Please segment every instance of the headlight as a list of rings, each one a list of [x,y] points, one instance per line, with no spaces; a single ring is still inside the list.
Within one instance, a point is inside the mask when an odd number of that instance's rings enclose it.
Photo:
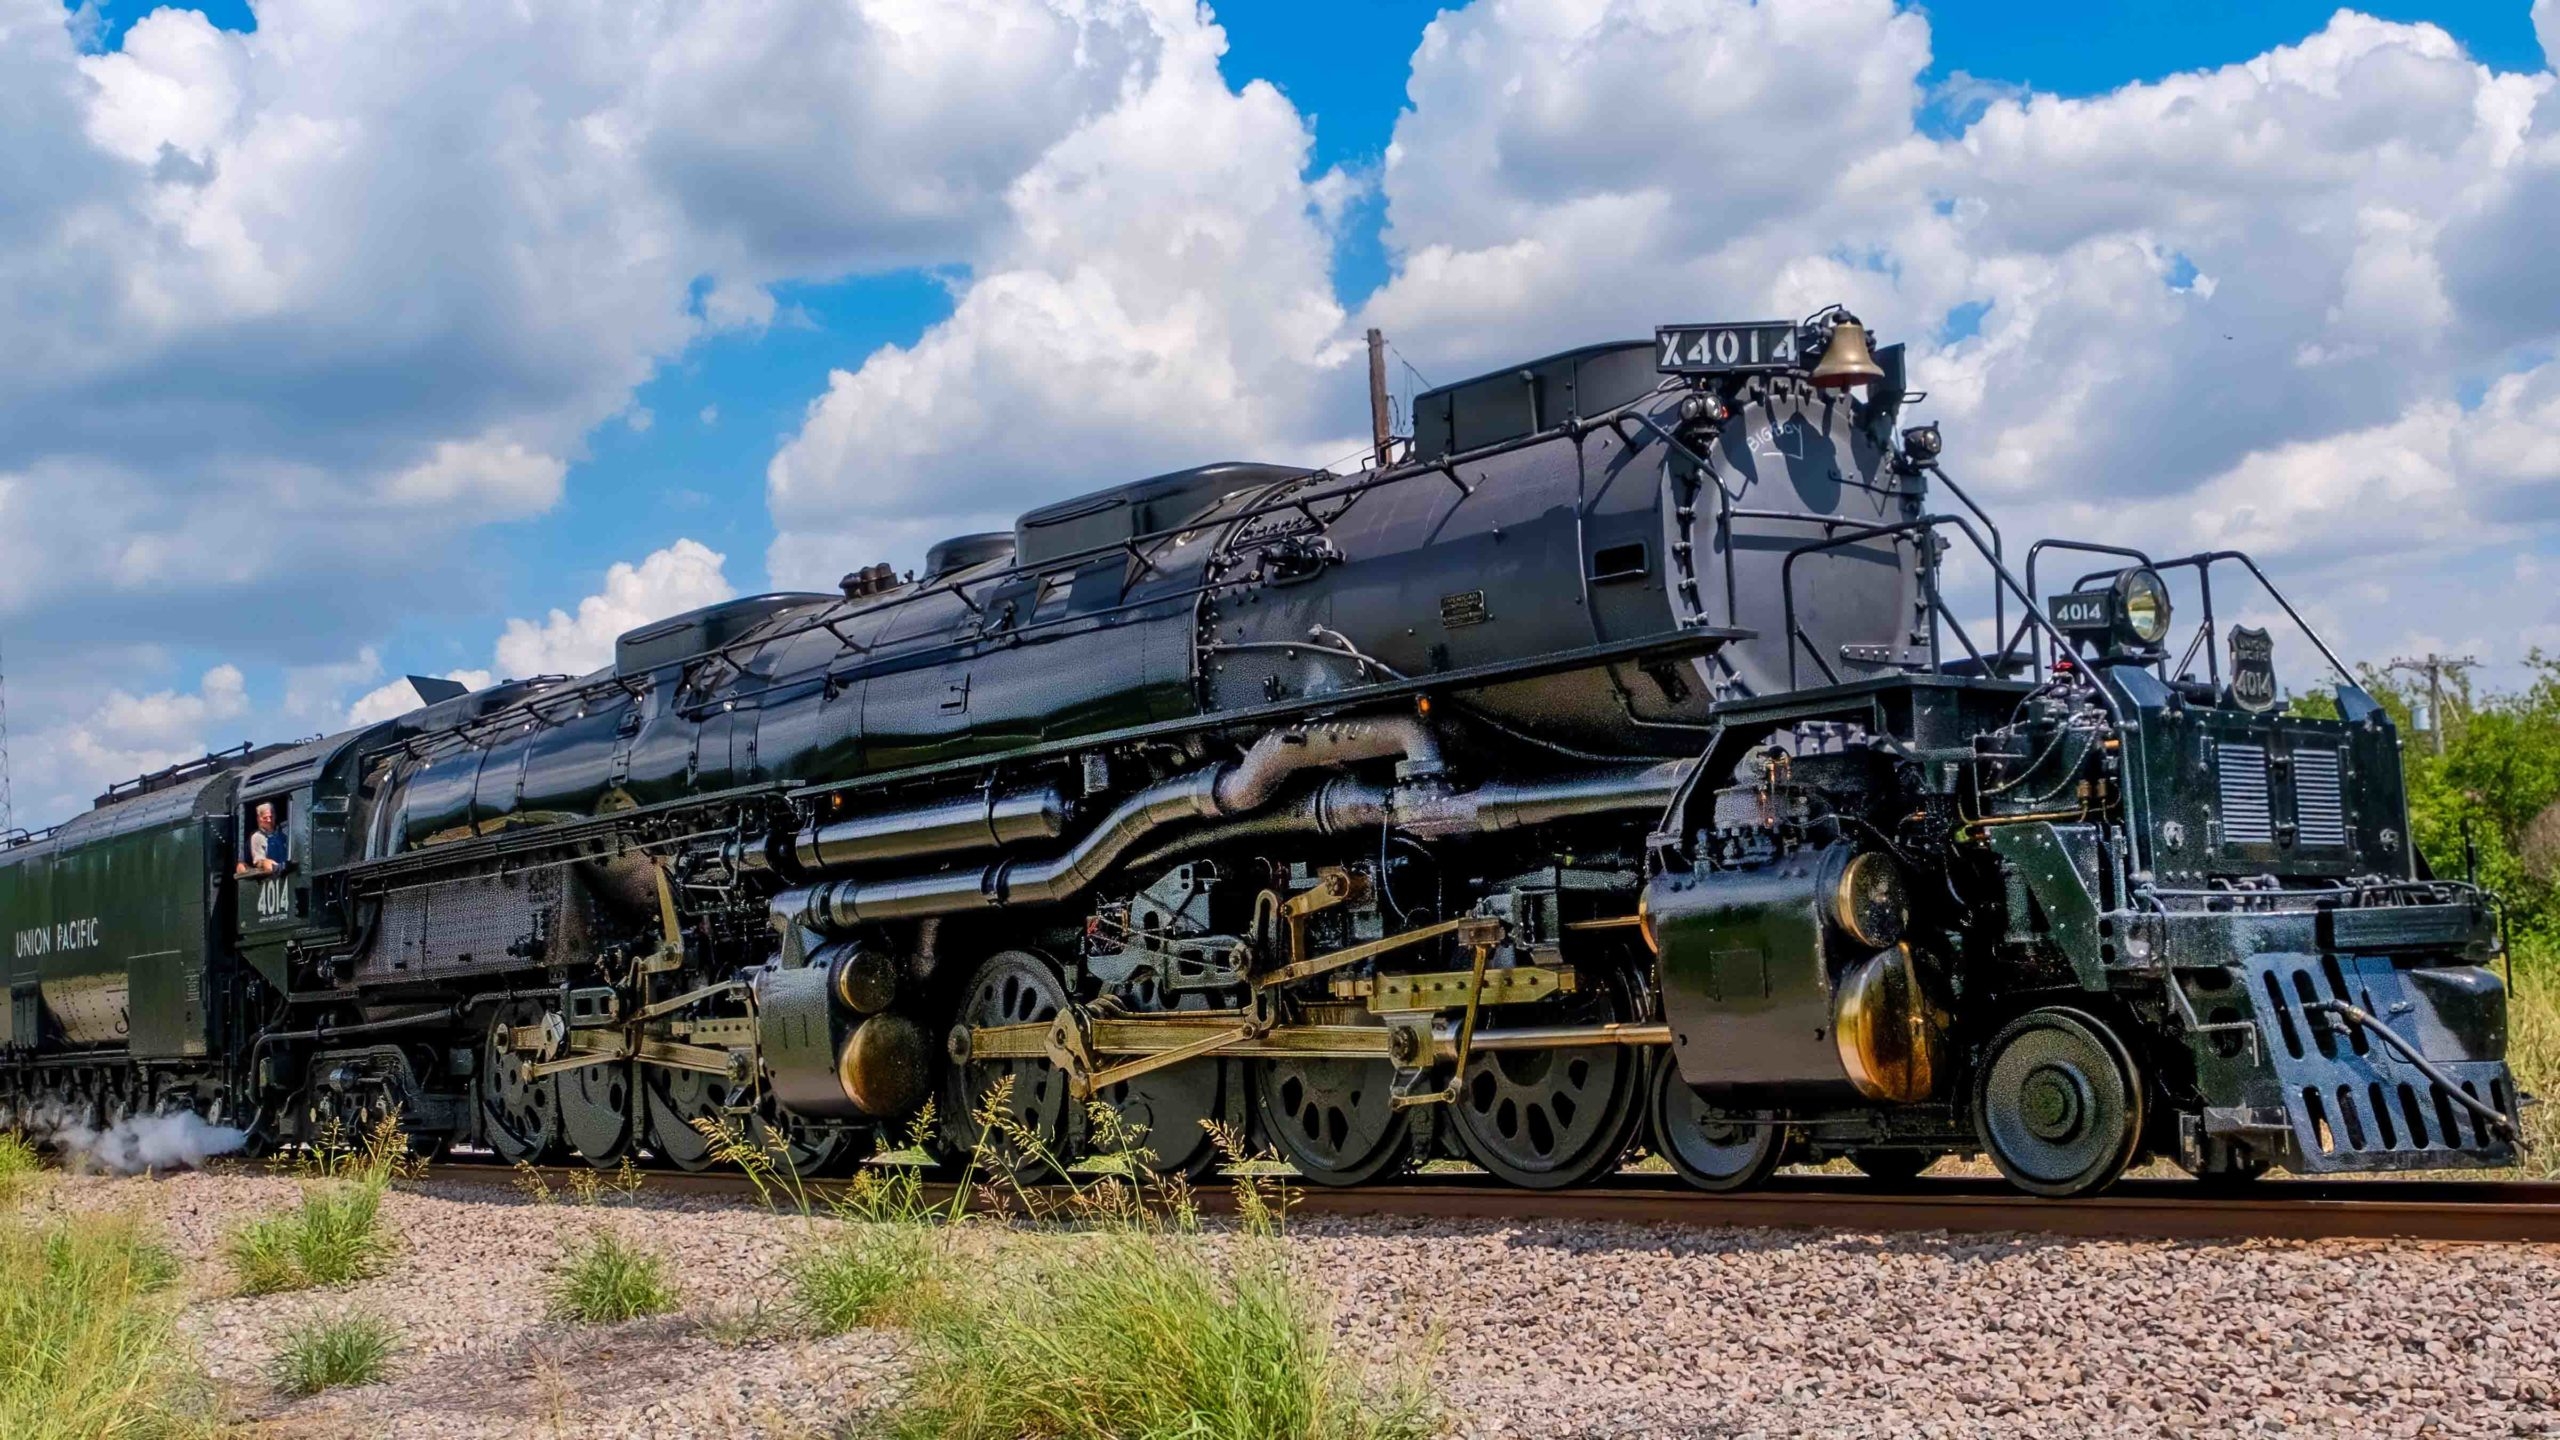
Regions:
[[[2117,580],[2118,612],[2126,629],[2134,639],[2145,645],[2157,645],[2168,635],[2171,623],[2171,602],[2166,585],[2157,573],[2147,568],[2135,568],[2123,572]]]

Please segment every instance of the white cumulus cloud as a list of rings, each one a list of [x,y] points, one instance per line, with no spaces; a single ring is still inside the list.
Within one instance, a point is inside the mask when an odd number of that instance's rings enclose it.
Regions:
[[[827,584],[852,567],[882,559],[911,563],[944,532],[1007,524],[1018,509],[1086,487],[1268,447],[1321,448],[1327,383],[1351,356],[1330,281],[1331,228],[1344,176],[1309,174],[1310,130],[1290,102],[1266,82],[1230,87],[1217,67],[1225,36],[1188,4],[1155,5],[1144,73],[1110,107],[1059,138],[1006,192],[1003,225],[987,240],[950,316],[911,347],[887,347],[832,377],[768,468],[768,500],[780,534],[768,559],[778,583]]]
[[[734,592],[723,571],[725,557],[694,540],[682,539],[635,564],[619,561],[608,570],[603,591],[580,600],[574,612],[554,608],[543,620],[511,619],[494,646],[498,672],[518,677],[546,674],[583,674],[610,664],[618,636],[647,622],[730,598]]]

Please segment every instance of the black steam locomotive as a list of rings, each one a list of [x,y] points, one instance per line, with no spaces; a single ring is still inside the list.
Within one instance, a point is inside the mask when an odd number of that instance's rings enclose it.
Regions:
[[[1939,467],[1935,428],[1901,429],[1903,358],[1837,309],[1800,323],[1687,326],[1550,357],[1421,395],[1402,455],[1351,473],[1222,463],[1075,498],[933,548],[921,573],[855,570],[836,594],[765,594],[625,634],[609,670],[442,695],[400,719],[298,745],[220,755],[112,790],[89,815],[0,850],[0,914],[13,938],[2,1085],[18,1109],[116,1117],[188,1106],[277,1145],[395,1111],[423,1146],[708,1165],[702,1120],[741,1124],[812,1172],[859,1160],[933,1101],[943,1159],[969,1152],[993,1097],[1065,1160],[1086,1146],[1094,1101],[1116,1109],[1168,1171],[1214,1164],[1205,1120],[1241,1125],[1316,1183],[1361,1184],[1446,1153],[1524,1187],[1591,1183],[1642,1144],[1702,1188],[1750,1186],[1785,1161],[1843,1156],[1882,1178],[1979,1150],[2030,1192],[2092,1193],[2153,1152],[2206,1177],[2510,1164],[2518,1143],[2492,907],[2472,885],[2433,877],[2411,844],[2391,721],[2341,670],[2335,720],[2284,713],[2264,633],[2216,634],[2216,597],[2284,606],[2248,558],[2043,540],[2018,557]],[[237,875],[264,804],[288,861]],[[1987,617],[1943,598],[1950,574],[1989,582]],[[2201,616],[2181,649],[2171,593]],[[2045,594],[2038,566],[2087,570]]]

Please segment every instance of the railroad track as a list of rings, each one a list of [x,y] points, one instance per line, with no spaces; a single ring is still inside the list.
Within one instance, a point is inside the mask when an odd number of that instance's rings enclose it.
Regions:
[[[1667,1176],[1624,1175],[1608,1188],[1549,1193],[1521,1190],[1467,1174],[1423,1175],[1405,1183],[1341,1190],[1291,1185],[1293,1215],[1492,1220],[1548,1220],[1688,1226],[1876,1231],[2012,1232],[2065,1237],[2136,1237],[2213,1240],[2358,1238],[2469,1242],[2560,1243],[2560,1182],[2263,1180],[2238,1193],[2206,1194],[2184,1180],[2131,1180],[2094,1199],[2050,1200],[2018,1195],[1992,1180],[1926,1178],[1892,1190],[1844,1176],[1780,1176],[1763,1190],[1740,1195],[1700,1195]],[[754,1188],[737,1172],[646,1171],[646,1190],[661,1194],[753,1198]],[[434,1166],[427,1179],[490,1186],[515,1186],[515,1170],[459,1158]],[[1232,1208],[1232,1193],[1222,1184],[1206,1184],[1197,1191],[1202,1208],[1215,1214]],[[569,1167],[545,1167],[540,1172],[553,1187],[566,1185]],[[947,1186],[927,1191],[947,1199]]]

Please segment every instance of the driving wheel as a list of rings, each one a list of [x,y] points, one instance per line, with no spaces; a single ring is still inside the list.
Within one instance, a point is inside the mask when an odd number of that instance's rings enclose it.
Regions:
[[[966,1030],[984,1027],[1041,1024],[1054,1020],[1070,1003],[1063,979],[1046,959],[1030,951],[1006,951],[989,958],[970,979],[954,1020],[952,1061],[944,1089],[941,1120],[944,1158],[956,1160],[975,1156],[982,1169],[993,1164],[1025,1178],[1051,1172],[1078,1159],[1083,1116],[1071,1097],[1066,1075],[1044,1058],[975,1059],[967,1054]],[[1002,1116],[986,1115],[1000,1089],[1005,1096]]]
[[[520,1001],[495,1007],[482,1039],[477,1087],[481,1138],[495,1154],[508,1163],[538,1162],[561,1141],[560,1103],[556,1076],[527,1077],[528,1057],[507,1045],[509,1030],[542,1023],[548,1012],[536,1001]]]
[[[1392,1106],[1393,1066],[1381,1060],[1276,1058],[1257,1062],[1256,1103],[1265,1132],[1286,1160],[1309,1182],[1335,1188],[1372,1183],[1399,1174],[1418,1160],[1422,1141],[1411,1111]]]
[[[1560,1189],[1586,1184],[1615,1170],[1643,1116],[1644,1054],[1630,1047],[1609,1045],[1484,1052],[1471,1056],[1449,1116],[1468,1158],[1513,1185],[1536,1189]],[[1633,1018],[1620,990],[1605,980],[1596,988],[1522,1007],[1528,1017],[1512,1023],[1546,1025],[1592,1025]]]
[[[633,1151],[635,1111],[638,1103],[633,1062],[626,1060],[582,1066],[557,1075],[563,1139],[587,1164],[598,1169],[612,1169]]]
[[[641,1087],[645,1125],[649,1147],[660,1158],[679,1169],[691,1172],[705,1170],[715,1163],[714,1141],[698,1127],[697,1121],[717,1126],[723,1119],[722,1099],[729,1086],[726,1079],[706,1072],[648,1066]]]

